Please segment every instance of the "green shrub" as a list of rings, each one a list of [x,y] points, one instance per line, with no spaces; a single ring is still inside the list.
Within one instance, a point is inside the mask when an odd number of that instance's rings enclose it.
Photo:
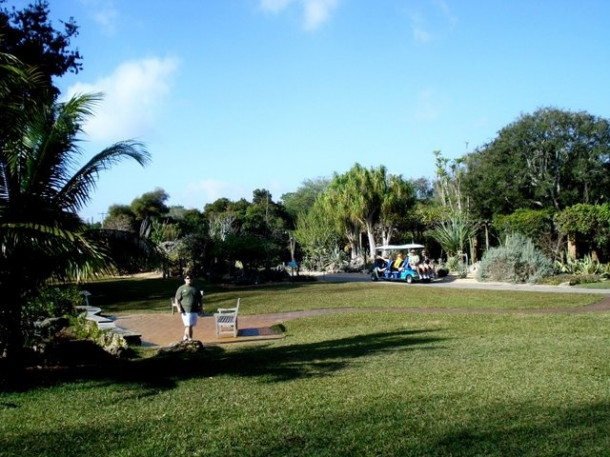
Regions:
[[[88,339],[94,341],[100,340],[105,332],[99,328],[96,322],[87,320],[85,312],[78,315],[78,316],[71,318],[69,333],[74,339]]]
[[[547,276],[553,274],[553,264],[551,260],[543,255],[534,245],[531,240],[526,238],[522,235],[516,233],[508,236],[504,246],[490,249],[485,255],[481,261],[480,267],[477,271],[477,279],[481,281],[491,280],[500,281],[508,281],[516,283],[525,282],[534,283]]]
[[[74,315],[76,307],[82,305],[84,300],[83,296],[76,286],[60,287],[55,286],[41,289],[38,294],[23,307],[23,320],[29,322],[50,317],[58,317],[68,315]]]
[[[555,261],[554,268],[556,274],[588,275],[595,275],[608,277],[610,270],[610,264],[603,264],[596,260],[590,255],[586,255],[581,259],[572,259],[566,253],[565,257],[567,261],[563,262]]]
[[[457,255],[458,256],[449,257],[445,265],[449,272],[454,272],[461,278],[466,278],[468,273],[468,267],[463,260],[463,256]]]
[[[436,270],[436,274],[438,278],[442,278],[447,276],[449,273],[449,272],[448,268],[443,265],[444,266],[439,266]]]

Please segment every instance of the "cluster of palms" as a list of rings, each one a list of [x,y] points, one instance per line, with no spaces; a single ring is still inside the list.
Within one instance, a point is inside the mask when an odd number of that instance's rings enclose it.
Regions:
[[[112,267],[112,262],[100,237],[90,231],[77,214],[87,201],[100,173],[125,158],[130,158],[143,165],[149,161],[149,155],[141,143],[131,141],[119,142],[105,149],[86,161],[82,157],[78,142],[85,119],[92,114],[92,108],[100,98],[100,94],[84,94],[75,96],[64,102],[58,102],[42,76],[36,69],[23,63],[10,54],[2,53],[0,57],[0,343],[0,358],[9,359],[22,345],[21,322],[22,308],[45,281],[51,278],[81,277]]]

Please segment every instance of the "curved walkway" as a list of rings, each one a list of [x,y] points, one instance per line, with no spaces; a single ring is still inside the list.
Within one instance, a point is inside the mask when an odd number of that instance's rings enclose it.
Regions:
[[[371,309],[371,311],[448,313],[446,312],[491,314],[510,313],[573,313],[610,311],[610,289],[586,289],[567,286],[541,286],[499,283],[479,283],[473,280],[449,278],[430,284],[410,284],[386,282],[378,283],[406,287],[443,287],[542,292],[567,293],[592,293],[605,295],[604,299],[597,303],[585,307],[517,310],[471,309],[430,309],[426,308],[390,309]],[[239,317],[239,333],[237,338],[229,337],[216,338],[213,315],[200,318],[194,330],[194,338],[208,345],[261,341],[282,338],[282,334],[273,331],[272,327],[277,324],[307,316],[351,311],[355,309],[326,309],[278,313]],[[179,314],[137,314],[118,317],[115,321],[116,326],[141,335],[143,346],[163,347],[175,344],[181,340],[183,332],[182,322]],[[350,274],[325,275],[319,279],[323,281],[353,282],[370,281],[370,276],[351,272]]]

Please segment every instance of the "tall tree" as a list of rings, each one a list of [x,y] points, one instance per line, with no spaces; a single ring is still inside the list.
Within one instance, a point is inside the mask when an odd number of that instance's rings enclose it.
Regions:
[[[343,233],[336,230],[336,226],[332,221],[332,216],[324,209],[321,197],[314,204],[306,213],[302,213],[297,222],[297,226],[294,232],[294,237],[301,247],[305,256],[305,260],[311,268],[323,270],[337,256],[333,255],[340,250],[340,243]]]
[[[344,234],[347,240],[352,260],[356,259],[360,255],[361,249],[361,243],[360,236],[362,229],[362,224],[354,213],[355,203],[356,196],[349,190],[351,186],[348,174],[338,175],[336,172],[324,193],[320,195],[318,204],[322,206],[322,210],[329,215],[331,220],[335,226],[336,230]]]
[[[346,227],[363,227],[366,231],[369,249],[369,257],[374,258],[376,246],[375,235],[376,229],[380,227],[385,241],[389,241],[392,230],[398,219],[414,202],[413,197],[414,193],[411,185],[399,176],[390,175],[384,166],[367,169],[356,163],[348,172],[341,176],[337,174],[327,189],[331,191],[328,196],[329,200],[328,211],[339,211],[337,215]]]
[[[390,175],[387,179],[386,188],[383,192],[381,203],[379,222],[379,227],[382,236],[381,240],[384,245],[390,244],[392,236],[397,228],[405,219],[408,213],[414,208],[415,202],[415,191],[412,184],[404,179],[399,175]]]
[[[153,191],[147,192],[136,198],[131,202],[130,207],[135,216],[138,221],[142,221],[148,218],[160,218],[167,214],[169,210],[165,202],[169,199],[169,195],[161,188],[157,188]]]
[[[36,67],[41,76],[39,85],[28,88],[27,93],[30,98],[38,99],[44,98],[48,95],[55,99],[59,94],[59,90],[54,86],[53,78],[60,77],[68,72],[78,73],[82,68],[82,57],[79,51],[70,48],[70,40],[78,35],[78,27],[73,18],[63,21],[63,30],[55,30],[49,17],[50,11],[48,0],[36,0],[22,10],[18,10],[14,7],[10,9],[4,7],[0,8],[0,51],[14,56],[27,66]],[[0,5],[4,4],[6,0],[0,0]]]
[[[436,178],[434,195],[438,198],[440,204],[453,213],[463,213],[468,214],[469,210],[468,202],[463,190],[464,166],[464,158],[459,158],[451,160],[442,156],[441,151],[435,150],[433,153],[436,163]]]
[[[100,95],[79,95],[65,102],[43,105],[33,113],[28,123],[20,125],[21,137],[0,144],[0,297],[0,353],[10,358],[21,346],[21,309],[39,286],[50,277],[66,278],[102,269],[111,263],[100,243],[86,231],[86,226],[77,213],[88,200],[100,172],[127,158],[132,159],[143,165],[149,161],[149,155],[141,143],[135,142],[119,142],[93,156],[80,168],[74,169],[82,152],[79,148],[78,138],[84,121],[92,112],[92,107],[99,99]]]
[[[318,196],[326,189],[330,181],[328,178],[318,178],[313,180],[310,179],[303,182],[301,186],[294,192],[282,195],[281,199],[288,214],[292,221],[297,221],[300,215],[308,213],[314,205]]]
[[[544,107],[531,114],[521,116],[517,121],[502,129],[494,141],[464,158],[467,167],[465,182],[472,205],[481,219],[490,219],[496,214],[509,214],[519,208],[543,209],[549,207],[560,210],[578,203],[598,204],[607,201],[610,184],[610,121],[583,112],[573,112]]]

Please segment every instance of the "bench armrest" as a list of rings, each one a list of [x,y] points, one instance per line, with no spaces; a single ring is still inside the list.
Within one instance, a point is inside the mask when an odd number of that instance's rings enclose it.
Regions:
[[[218,308],[217,311],[218,314],[229,313],[235,313],[237,312],[237,308]]]

